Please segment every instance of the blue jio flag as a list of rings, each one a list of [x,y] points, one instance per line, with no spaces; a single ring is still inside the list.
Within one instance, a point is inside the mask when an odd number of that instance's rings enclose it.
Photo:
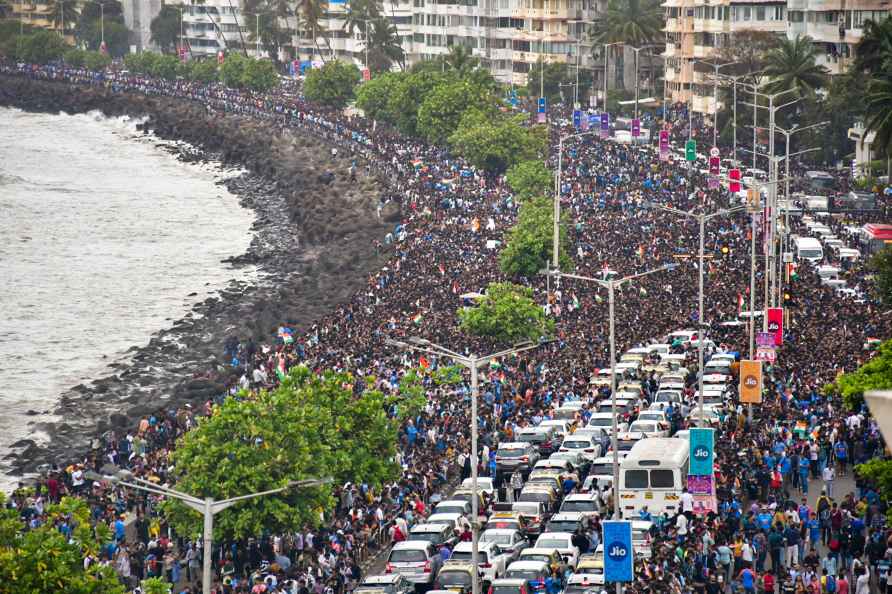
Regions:
[[[706,428],[692,428],[689,433],[690,451],[690,456],[689,475],[700,476],[711,476],[714,472],[713,466],[714,448],[714,429]],[[698,414],[695,410],[693,414]]]
[[[576,129],[579,129],[581,126],[581,114],[580,110],[574,110],[573,113],[573,124]]]
[[[594,129],[600,125],[600,114],[589,113],[588,118],[589,128]]]
[[[545,113],[546,111],[546,98],[541,96],[538,100],[538,113]]]
[[[606,582],[628,582],[633,581],[634,565],[634,555],[632,541],[632,524],[628,521],[602,521],[603,531],[604,555],[604,576]]]

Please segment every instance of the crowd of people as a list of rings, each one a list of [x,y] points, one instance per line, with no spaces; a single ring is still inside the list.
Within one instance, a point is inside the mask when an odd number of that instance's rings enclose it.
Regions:
[[[797,280],[788,283],[788,323],[777,363],[767,367],[763,404],[755,407],[753,424],[740,406],[725,416],[717,446],[716,480],[719,508],[715,514],[656,518],[652,557],[642,560],[626,592],[724,592],[733,585],[745,591],[866,594],[880,562],[892,557],[881,495],[863,483],[856,493],[840,492],[833,475],[884,451],[876,425],[864,410],[846,411],[837,397],[823,395],[822,386],[867,360],[866,340],[890,337],[890,322],[878,302],[844,297],[821,285],[808,263],[802,263]],[[419,364],[416,356],[385,345],[385,338],[421,337],[463,353],[485,354],[493,344],[460,332],[454,315],[464,293],[484,292],[488,283],[499,279],[498,249],[520,208],[504,178],[480,173],[442,149],[403,137],[384,126],[308,104],[292,86],[263,95],[184,81],[165,81],[130,74],[4,64],[0,73],[104,87],[116,92],[171,96],[199,102],[220,115],[282,119],[285,134],[313,134],[368,163],[368,172],[383,182],[381,202],[398,201],[403,219],[386,238],[377,238],[390,256],[384,268],[369,273],[367,286],[309,327],[295,330],[292,342],[271,337],[268,350],[236,339],[226,345],[225,361],[237,360],[242,385],[269,384],[281,365],[307,364],[313,370],[346,369],[365,377],[397,378]],[[649,206],[652,201],[679,209],[712,211],[738,202],[723,188],[709,191],[705,174],[681,161],[661,161],[652,147],[623,145],[589,135],[564,143],[560,202],[569,214],[572,272],[590,277],[609,269],[623,275],[678,262],[676,270],[640,278],[618,291],[616,311],[617,350],[623,350],[697,323],[697,226]],[[336,489],[339,507],[326,514],[324,525],[244,542],[222,542],[214,549],[214,583],[216,592],[343,592],[360,578],[362,559],[417,519],[469,466],[469,382],[437,387],[427,377],[428,407],[400,430],[401,478],[377,489],[359,478]],[[213,414],[213,399],[202,410],[161,408],[125,434],[107,433],[83,459],[51,470],[34,488],[21,489],[10,499],[31,521],[40,523],[45,506],[71,493],[87,500],[95,521],[109,524],[116,537],[93,563],[112,565],[131,588],[148,576],[162,576],[177,586],[176,592],[195,592],[200,576],[201,543],[173,534],[158,511],[156,497],[89,480],[84,475],[110,461],[151,481],[169,482],[168,457],[178,437],[195,425],[195,415]],[[594,285],[564,277],[559,284],[544,278],[521,279],[557,322],[556,340],[520,356],[507,358],[481,373],[480,439],[487,448],[570,398],[609,396],[589,382],[595,370],[609,366],[607,297]],[[722,324],[738,319],[741,298],[748,304],[750,219],[744,214],[715,218],[707,225],[706,316],[710,337],[723,348],[746,353],[746,325]],[[573,131],[566,110],[550,111],[552,148],[547,162],[556,166],[558,136]],[[842,273],[851,286],[870,287],[863,262]],[[820,483],[825,491],[815,506],[807,505],[809,489]],[[848,237],[840,221],[829,222],[842,238]],[[672,129],[680,140],[687,134],[681,124]],[[428,356],[431,368],[450,363]]]

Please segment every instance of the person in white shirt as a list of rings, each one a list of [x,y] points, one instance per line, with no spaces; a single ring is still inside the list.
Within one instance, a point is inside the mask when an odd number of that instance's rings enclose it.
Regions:
[[[689,520],[692,513],[693,513],[694,503],[694,499],[692,494],[688,492],[686,488],[685,488],[680,498],[682,506],[682,510],[688,517]]]
[[[686,536],[688,532],[688,518],[682,513],[677,515],[676,521],[677,535],[680,536]]]
[[[825,484],[827,496],[833,498],[833,491],[832,487],[835,476],[835,471],[832,464],[828,464],[822,471],[822,478]]]
[[[869,572],[866,568],[862,568],[860,575],[857,577],[856,584],[855,594],[870,594],[870,581]]]

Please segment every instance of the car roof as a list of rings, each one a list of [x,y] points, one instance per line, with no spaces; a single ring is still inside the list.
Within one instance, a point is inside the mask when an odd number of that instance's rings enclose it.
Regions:
[[[585,501],[590,501],[595,499],[597,495],[590,493],[576,493],[568,495],[564,498],[564,501],[578,501],[576,500]]]
[[[441,524],[422,523],[424,524],[417,524],[410,529],[410,533],[415,532],[439,532],[449,528]]]
[[[437,503],[435,507],[441,505],[449,504],[453,504],[465,506],[468,505],[468,502],[463,500],[453,499],[449,499],[451,500],[444,500]]]
[[[431,520],[435,518],[442,519],[451,519],[453,520],[462,517],[462,514],[455,512],[438,512],[430,515],[427,519],[428,523],[432,523]]]
[[[366,577],[362,580],[362,584],[392,583],[400,580],[400,574],[381,574],[379,575],[371,575]]]
[[[393,545],[393,550],[408,549],[427,549],[431,546],[429,542],[425,541],[401,541]]]
[[[526,442],[504,442],[499,444],[498,449],[524,449],[531,446]]]
[[[561,521],[576,521],[580,520],[586,516],[581,512],[560,512],[553,515],[550,519],[550,521],[554,520]]]
[[[539,535],[538,539],[539,538],[561,538],[572,539],[573,534],[568,532],[544,532]]]
[[[454,548],[453,552],[459,551],[463,552],[467,550],[468,551],[472,551],[473,547],[473,543],[469,541],[461,541],[456,544]],[[478,541],[478,548],[480,549],[493,548],[498,545],[496,543],[489,541]]]
[[[513,534],[519,531],[510,528],[490,528],[483,531],[486,533],[491,533],[500,535],[504,535]]]
[[[448,570],[460,570],[471,571],[473,566],[470,562],[462,560],[454,560],[450,559],[445,562],[441,568],[441,571]]]
[[[528,547],[521,550],[520,555],[521,557],[525,554],[533,554],[540,555],[547,554],[549,555],[557,552],[557,549],[552,548],[536,547]]]
[[[542,570],[548,568],[548,563],[544,561],[527,560],[525,561],[515,561],[510,564],[507,569],[527,569]],[[550,548],[545,550],[551,550]]]
[[[493,580],[491,584],[493,586],[501,585],[516,586],[521,586],[526,584],[526,580],[517,578],[498,578]]]

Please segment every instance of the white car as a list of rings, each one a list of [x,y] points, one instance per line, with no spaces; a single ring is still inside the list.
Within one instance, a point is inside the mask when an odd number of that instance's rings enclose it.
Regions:
[[[597,412],[592,414],[588,423],[588,427],[595,427],[604,430],[608,435],[612,434],[613,415],[609,412]],[[628,424],[617,418],[617,425],[618,431],[622,432],[628,430]]]
[[[588,460],[592,461],[601,456],[601,447],[600,443],[596,441],[594,437],[572,434],[565,438],[559,450],[561,452],[579,452]]]
[[[664,422],[658,421],[637,420],[630,424],[629,433],[642,433],[646,438],[659,437],[669,437],[670,428],[668,424]]]
[[[580,551],[572,542],[573,534],[564,532],[543,532],[537,539],[534,548],[549,549],[556,549],[571,568],[575,568],[578,562]]]
[[[569,426],[566,421],[553,419],[551,420],[543,420],[537,427],[550,427],[554,428],[555,434],[562,437],[566,436],[569,432]]]
[[[482,539],[478,544],[478,559],[479,567],[482,573],[482,579],[489,582],[502,576],[509,565],[514,559],[518,551],[508,548],[504,549],[497,543],[493,541],[484,541]],[[451,553],[450,560],[472,562],[472,542],[459,542]]]
[[[669,423],[669,419],[663,409],[652,409],[640,412],[635,421],[651,421],[656,422]]]
[[[477,481],[478,485],[478,491],[485,493],[489,496],[492,497],[495,491],[493,480],[491,477],[478,477]],[[469,478],[462,481],[461,488],[464,489],[472,489],[472,479]]]
[[[574,493],[565,497],[561,504],[559,513],[573,512],[577,512],[589,517],[598,515],[600,511],[600,505],[596,494],[588,493]]]

